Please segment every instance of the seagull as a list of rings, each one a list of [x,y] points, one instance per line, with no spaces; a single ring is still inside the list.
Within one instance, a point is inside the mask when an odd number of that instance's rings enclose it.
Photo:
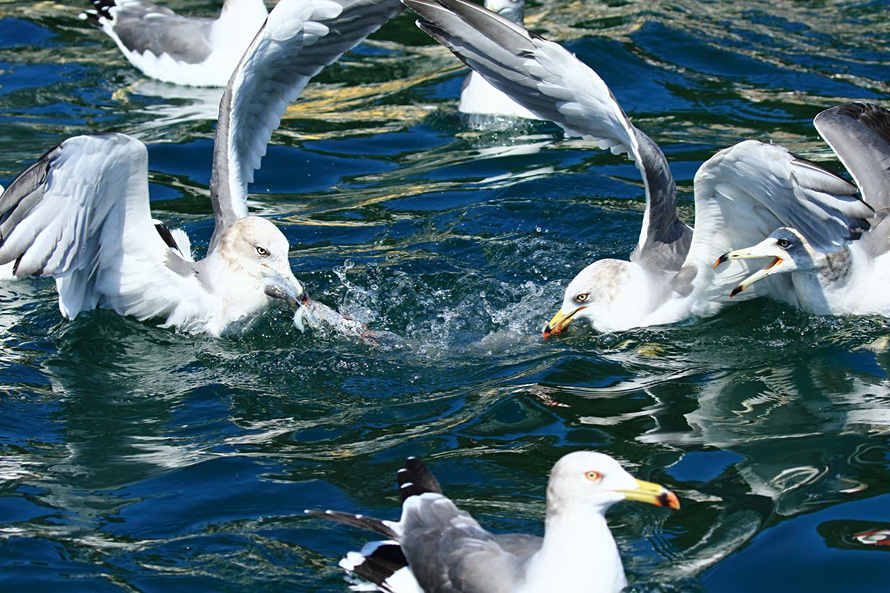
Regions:
[[[833,251],[866,229],[873,210],[856,196],[856,187],[817,165],[796,156],[783,147],[748,140],[720,151],[700,167],[694,179],[696,230],[678,218],[676,185],[663,152],[652,139],[633,125],[602,78],[563,47],[528,31],[518,24],[464,0],[402,0],[422,17],[418,25],[499,89],[543,119],[551,120],[570,134],[580,136],[616,154],[627,153],[641,174],[647,201],[639,239],[629,261],[603,258],[584,268],[568,285],[560,310],[544,328],[544,338],[564,331],[572,321],[583,320],[602,333],[677,322],[689,317],[714,315],[729,302],[728,289],[750,273],[750,264],[740,259],[717,272],[712,263],[734,246],[757,243],[782,225],[798,228],[817,251]],[[790,283],[777,283],[746,293],[745,298],[791,291]]]
[[[94,8],[81,13],[80,17],[103,30],[117,45],[130,63],[149,77],[177,85],[225,87],[242,56],[268,15],[264,0],[225,0],[218,19],[187,17],[178,15],[170,9],[142,0],[90,0]]]
[[[172,233],[151,218],[148,188],[147,149],[141,141],[119,133],[78,136],[65,140],[20,174],[0,196],[0,265],[11,264],[14,277],[54,277],[62,316],[72,320],[80,313],[100,306],[140,320],[155,319],[189,333],[204,332],[217,336],[230,325],[249,318],[269,307],[277,299],[284,299],[294,308],[309,298],[289,267],[287,238],[271,221],[247,214],[247,187],[288,104],[294,100],[310,78],[402,10],[398,0],[283,0],[275,6],[232,75],[221,100],[214,148],[210,190],[215,227],[205,259],[193,262],[185,232]]]
[[[524,107],[520,105],[504,93],[494,87],[475,71],[471,71],[465,80],[462,88],[458,110],[462,113],[493,117],[504,117],[534,119],[540,119]],[[522,26],[524,18],[525,0],[485,0],[484,7]]]
[[[831,108],[818,114],[814,121],[815,126],[849,171],[859,187],[863,198],[876,211],[871,230],[860,235],[848,245],[827,253],[813,247],[804,233],[793,227],[781,227],[757,245],[728,252],[720,257],[715,265],[734,260],[772,258],[767,265],[744,280],[729,293],[735,296],[767,277],[784,274],[792,280],[793,296],[788,302],[808,312],[820,315],[890,315],[890,231],[888,216],[890,212],[890,111],[874,104],[850,103]]]
[[[605,511],[618,502],[632,500],[675,509],[680,507],[677,496],[660,485],[635,479],[611,456],[591,451],[578,451],[563,456],[552,468],[546,493],[547,500],[544,538],[522,534],[493,534],[487,531],[468,513],[459,509],[442,491],[438,482],[419,459],[410,456],[397,475],[403,502],[401,519],[397,522],[332,511],[305,511],[310,515],[374,531],[388,537],[386,541],[369,543],[359,552],[350,552],[339,564],[350,574],[372,584],[377,590],[395,593],[415,592],[504,591],[528,593],[619,592],[627,585],[619,552],[605,519]]]

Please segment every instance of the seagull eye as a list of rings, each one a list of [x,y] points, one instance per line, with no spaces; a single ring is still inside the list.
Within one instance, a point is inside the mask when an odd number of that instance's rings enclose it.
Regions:
[[[589,293],[580,293],[582,294],[578,294],[575,298],[577,302],[581,302],[582,303],[587,301],[589,297]]]
[[[791,246],[791,242],[786,239],[779,239],[777,243],[780,248],[785,249],[789,248]]]
[[[602,474],[596,471],[589,471],[585,473],[585,476],[588,480],[596,482],[601,480],[603,476],[602,475]]]
[[[266,249],[260,246],[256,246],[256,251],[259,256],[264,257],[268,256],[270,252]]]

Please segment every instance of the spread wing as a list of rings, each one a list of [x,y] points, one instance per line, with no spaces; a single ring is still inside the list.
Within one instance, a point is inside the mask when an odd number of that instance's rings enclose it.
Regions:
[[[689,254],[684,267],[688,270],[697,270],[697,281],[710,279],[712,266],[720,255],[732,250],[757,244],[779,227],[788,226],[797,229],[815,249],[825,252],[834,252],[869,228],[867,219],[873,216],[873,210],[856,196],[856,187],[818,165],[796,156],[783,147],[749,140],[721,151],[702,165],[695,176],[695,229]],[[728,297],[730,290],[763,263],[752,260],[731,262],[718,270],[711,283],[712,299],[721,300]],[[678,281],[692,280],[680,272]],[[745,296],[749,298],[757,295],[756,291]],[[761,295],[769,284],[763,283]]]
[[[691,238],[691,229],[679,220],[676,209],[676,186],[663,153],[651,139],[633,126],[602,79],[596,73],[563,47],[526,30],[522,26],[474,4],[460,0],[405,0],[405,4],[423,17],[418,25],[497,88],[540,118],[551,120],[570,134],[584,137],[617,154],[624,152],[634,161],[642,176],[646,193],[646,209],[637,247],[630,259],[643,265],[663,270],[677,270],[685,258]]]
[[[266,147],[288,104],[295,100],[310,78],[357,44],[402,10],[399,0],[282,0],[272,11],[233,73],[222,98],[216,137],[211,185],[211,194],[216,225],[211,249],[223,229],[237,219],[246,215],[247,188],[266,151]]]
[[[861,103],[850,103],[826,110],[817,115],[814,121],[816,128],[837,155],[859,186],[863,199],[879,213],[887,211],[890,207],[890,112],[876,105]]]
[[[82,311],[104,306],[141,319],[171,315],[183,300],[194,302],[201,298],[200,293],[184,300],[183,295],[195,290],[197,282],[191,274],[191,264],[170,247],[156,230],[149,209],[146,147],[139,141],[121,134],[71,137],[49,152],[18,176],[0,197],[0,266],[13,261],[15,277],[52,277],[56,279],[62,314],[71,319]]]
[[[872,231],[864,235],[858,243],[872,258],[890,252],[890,191],[890,112],[874,104],[850,103],[829,109],[817,115],[814,122],[818,131],[838,156],[859,187],[864,201],[875,209],[876,215]]]

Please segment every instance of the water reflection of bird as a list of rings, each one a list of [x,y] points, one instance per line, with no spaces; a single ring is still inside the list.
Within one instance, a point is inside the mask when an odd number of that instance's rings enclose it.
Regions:
[[[438,482],[419,460],[410,457],[398,476],[403,503],[401,520],[396,522],[331,511],[306,511],[315,516],[371,530],[389,537],[390,541],[369,543],[360,553],[352,552],[339,564],[347,571],[388,591],[562,591],[620,591],[626,586],[626,580],[618,550],[605,519],[605,511],[625,499],[678,509],[679,503],[675,495],[661,486],[635,479],[612,458],[601,453],[578,451],[564,456],[552,468],[547,490],[546,530],[543,538],[521,534],[495,535],[485,530],[468,514],[443,495]]]
[[[799,228],[779,228],[757,245],[732,251],[721,256],[717,263],[734,260],[772,258],[769,264],[744,280],[730,294],[735,295],[768,277],[785,274],[790,275],[793,292],[791,302],[806,311],[823,315],[890,315],[890,291],[885,289],[890,283],[890,195],[890,112],[873,104],[852,103],[825,110],[814,119],[816,127],[847,168],[860,188],[864,200],[877,211],[871,230],[855,236],[855,241],[826,254],[813,247]]]
[[[296,98],[311,76],[359,42],[402,9],[397,0],[284,0],[275,7],[230,79],[220,105],[210,189],[216,226],[205,259],[192,262],[185,232],[173,233],[151,219],[148,193],[147,150],[140,141],[121,134],[70,137],[22,173],[0,197],[0,264],[12,263],[14,276],[55,277],[62,314],[71,319],[82,311],[102,307],[141,319],[158,318],[166,325],[218,335],[226,327],[265,309],[278,297],[295,305],[308,297],[289,267],[287,238],[268,220],[247,215],[247,187],[287,104]]]
[[[101,29],[113,39],[130,63],[149,77],[175,84],[194,86],[225,86],[239,61],[269,13],[262,0],[225,0],[218,19],[186,17],[178,15],[170,9],[142,0],[91,0],[94,8],[79,15]]]
[[[471,71],[465,80],[462,88],[458,110],[463,113],[485,116],[500,116],[533,119],[540,119],[526,108],[519,104],[503,92],[495,88],[476,71]],[[521,26],[524,20],[525,0],[485,0],[484,7]]]
[[[702,165],[695,178],[696,231],[678,219],[676,186],[663,152],[648,136],[633,126],[600,76],[559,45],[552,43],[493,13],[463,0],[405,0],[406,4],[421,15],[420,26],[496,86],[537,115],[555,122],[568,132],[597,142],[615,153],[627,152],[641,173],[646,193],[646,208],[638,244],[628,261],[609,259],[597,261],[580,272],[567,287],[561,309],[545,327],[545,336],[562,331],[573,319],[584,319],[600,332],[676,322],[690,316],[706,316],[716,313],[727,303],[729,288],[750,272],[746,262],[734,262],[734,267],[714,273],[713,262],[734,245],[757,242],[782,225],[797,225],[816,249],[827,251],[842,245],[859,229],[866,228],[871,209],[855,197],[856,188],[840,178],[778,146],[748,140],[720,152]],[[772,285],[746,297],[790,290],[788,284]]]

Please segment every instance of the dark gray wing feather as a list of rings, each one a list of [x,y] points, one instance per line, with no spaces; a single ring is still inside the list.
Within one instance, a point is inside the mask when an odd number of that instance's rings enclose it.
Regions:
[[[467,513],[460,510],[446,497],[431,493],[409,498],[404,504],[400,523],[402,534],[399,542],[417,581],[424,590],[446,593],[472,591],[476,593],[510,593],[517,589],[525,558],[516,555],[499,544],[498,538],[484,529]],[[514,546],[519,542],[511,540]]]
[[[393,539],[397,539],[398,535],[385,521],[371,517],[329,510],[324,511],[316,510],[304,510],[308,515],[372,531]]]
[[[857,183],[864,201],[877,210],[872,230],[862,236],[858,244],[874,258],[890,251],[890,187],[890,111],[873,104],[863,103],[849,103],[826,110],[817,115],[814,122],[818,131],[834,151]]]
[[[614,153],[627,152],[640,171],[646,189],[647,209],[638,245],[631,258],[641,264],[663,270],[678,270],[686,256],[691,240],[691,229],[678,218],[676,208],[676,186],[663,153],[651,139],[632,125],[607,86],[596,73],[563,48],[484,8],[461,0],[403,0],[423,18],[418,25],[497,88],[539,117],[551,120],[569,133],[595,141],[602,148],[610,148]]]
[[[821,135],[832,148],[858,185],[864,201],[874,208],[880,214],[890,210],[890,112],[876,105],[864,103],[849,103],[829,109],[818,114],[813,122]]]
[[[253,172],[259,167],[272,133],[278,126],[288,104],[295,100],[310,78],[359,43],[403,9],[399,0],[306,0],[302,2],[281,1],[272,11],[233,73],[222,98],[217,129],[210,189],[216,226],[211,243],[212,250],[222,230],[236,219],[246,215],[247,186],[253,179]]]

